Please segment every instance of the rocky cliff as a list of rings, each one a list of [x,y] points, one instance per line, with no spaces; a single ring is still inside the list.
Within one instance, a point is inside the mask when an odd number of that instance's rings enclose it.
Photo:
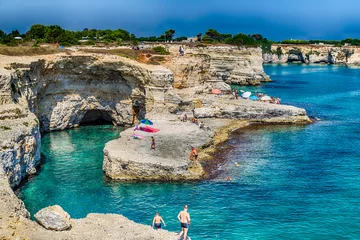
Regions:
[[[134,131],[145,138],[142,140],[137,140],[130,137],[134,133],[133,129],[129,129],[121,133],[121,138],[108,142],[104,149],[104,157],[103,168],[106,175],[112,179],[123,180],[133,180],[154,181],[152,180],[167,181],[198,180],[203,178],[205,173],[200,164],[195,164],[187,159],[192,147],[198,147],[209,143],[214,133],[213,131],[205,131],[201,129],[196,125],[188,122],[162,120],[156,120],[155,127],[160,129],[160,132],[154,133],[148,133],[141,131]],[[156,140],[156,150],[149,150],[152,135]]]
[[[264,63],[288,63],[292,62],[303,63],[321,63],[332,64],[349,65],[360,66],[360,48],[353,46],[337,47],[330,45],[294,45],[276,44],[271,47],[272,52],[263,54]]]
[[[63,56],[55,58],[49,61],[41,60],[34,62],[16,69],[11,78],[11,86],[13,86],[13,98],[16,102],[23,98],[27,100],[29,109],[37,115],[40,121],[42,131],[48,131],[61,130],[79,125],[83,122],[101,119],[118,124],[127,125],[132,123],[133,110],[135,109],[137,118],[143,118],[146,112],[150,110],[154,104],[163,102],[167,91],[173,82],[173,75],[171,71],[163,67],[142,64],[114,56]]]
[[[259,48],[242,48],[231,46],[215,46],[185,47],[185,56],[179,56],[178,51],[180,45],[169,45],[169,51],[173,54],[164,61],[164,65],[174,72],[174,88],[181,88],[196,87],[200,85],[209,85],[213,87],[217,87],[222,88],[223,83],[245,85],[258,85],[262,82],[270,81],[270,77],[265,74],[262,66],[261,49]]]
[[[39,163],[40,159],[40,136],[39,123],[35,115],[27,110],[18,105],[12,104],[0,105],[0,172],[3,172],[8,178],[12,187],[18,185],[23,178],[36,172],[36,167]]]

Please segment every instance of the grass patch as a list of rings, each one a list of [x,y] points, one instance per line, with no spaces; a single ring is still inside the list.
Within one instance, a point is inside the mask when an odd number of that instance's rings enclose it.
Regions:
[[[0,55],[15,56],[28,56],[43,55],[59,53],[61,51],[60,50],[56,48],[40,47],[30,47],[20,46],[12,47],[4,46],[0,46]]]
[[[23,125],[27,127],[29,126],[29,123],[27,122],[23,122]]]
[[[144,56],[145,55],[149,58],[156,58],[151,55],[158,54],[151,50],[136,50],[125,48],[120,48],[118,49],[109,49],[111,50],[105,49],[82,49],[80,50],[86,53],[106,54],[115,55],[127,58],[138,61],[140,60],[140,55]],[[158,62],[162,61],[164,57],[159,56],[159,58],[153,59],[155,60],[147,63],[152,64],[158,65]]]
[[[150,50],[138,50],[128,49],[124,49],[120,48],[122,49],[109,49],[111,50],[105,49],[81,49],[82,52],[88,53],[105,54],[116,55],[128,58],[135,60],[138,60],[140,54],[154,54],[154,52]]]
[[[11,130],[11,128],[7,126],[0,126],[0,129],[5,130]]]

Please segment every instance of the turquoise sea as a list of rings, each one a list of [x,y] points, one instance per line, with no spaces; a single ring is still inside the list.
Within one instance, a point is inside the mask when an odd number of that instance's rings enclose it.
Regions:
[[[150,225],[155,211],[159,211],[166,222],[170,231],[179,231],[180,227],[176,219],[177,214],[182,208],[184,204],[188,204],[192,222],[189,232],[192,239],[347,239],[360,239],[360,69],[325,65],[310,66],[302,65],[264,65],[265,71],[275,81],[259,87],[240,88],[252,91],[264,92],[274,96],[280,96],[283,104],[290,104],[307,109],[308,115],[321,119],[312,125],[302,126],[255,126],[235,132],[224,148],[226,162],[222,166],[223,173],[216,179],[199,183],[121,183],[108,181],[102,174],[103,149],[105,142],[117,137],[121,129],[110,126],[85,126],[78,129],[46,134],[42,140],[42,151],[44,162],[38,175],[32,178],[17,192],[32,215],[42,208],[50,205],[59,204],[74,218],[81,218],[92,212],[107,213],[119,213],[137,222]],[[227,174],[234,180],[228,183],[223,180]],[[235,161],[239,163],[239,167],[234,166]]]

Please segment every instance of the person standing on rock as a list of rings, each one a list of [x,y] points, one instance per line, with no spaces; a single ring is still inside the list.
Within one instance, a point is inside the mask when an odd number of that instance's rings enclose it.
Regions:
[[[162,225],[163,222],[165,228],[166,226],[166,225],[164,221],[161,216],[160,216],[158,212],[156,212],[156,214],[153,220],[152,226],[154,229],[154,225],[156,229],[157,230],[162,228],[161,224]]]
[[[180,222],[181,226],[181,231],[179,235],[179,238],[180,240],[182,235],[183,237],[182,239],[186,240],[187,238],[188,229],[190,225],[190,216],[188,212],[188,207],[186,204],[184,207],[184,210],[179,213],[177,217]]]
[[[150,150],[153,150],[151,149],[156,150],[156,145],[154,137],[151,137],[151,145]]]
[[[192,149],[191,153],[189,157],[189,160],[194,159],[195,164],[199,163],[197,162],[198,154],[197,150],[193,147],[190,149]]]

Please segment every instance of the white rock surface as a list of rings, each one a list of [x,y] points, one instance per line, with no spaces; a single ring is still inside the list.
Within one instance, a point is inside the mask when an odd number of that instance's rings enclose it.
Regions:
[[[104,149],[104,158],[103,169],[109,178],[121,180],[151,180],[172,181],[195,180],[201,179],[205,173],[200,165],[196,165],[188,159],[192,147],[199,147],[209,142],[214,133],[211,131],[201,129],[196,125],[189,122],[184,123],[179,121],[156,120],[153,127],[161,129],[156,133],[149,133],[141,131],[133,131],[133,129],[128,129],[121,133],[121,138],[107,143]],[[150,150],[151,136],[154,136],[156,143],[156,150]],[[129,137],[134,133],[143,136],[144,140],[136,140]]]
[[[58,205],[53,205],[55,206],[50,206],[42,209],[35,214],[34,216],[38,223],[48,230],[52,230],[61,231],[69,229],[71,226],[70,219],[70,215],[66,212]]]

